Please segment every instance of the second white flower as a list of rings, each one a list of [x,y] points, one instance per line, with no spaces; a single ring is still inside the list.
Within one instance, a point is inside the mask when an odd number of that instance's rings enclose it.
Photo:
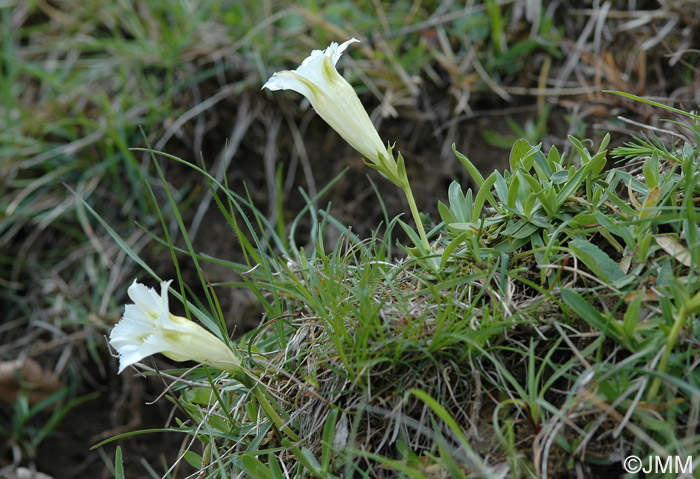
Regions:
[[[404,183],[397,169],[396,163],[375,128],[352,86],[336,71],[336,63],[348,46],[358,40],[353,38],[339,45],[334,42],[324,50],[314,50],[296,70],[286,70],[275,73],[262,87],[272,90],[293,90],[305,96],[310,102],[315,111],[346,141],[391,181],[400,186]]]
[[[237,374],[241,373],[241,359],[224,342],[198,324],[185,318],[174,315],[169,312],[168,299],[168,287],[171,281],[162,281],[160,295],[153,289],[134,281],[128,290],[128,294],[133,303],[127,305],[123,316],[110,335],[110,344],[118,351],[120,360],[119,373],[129,366],[153,354],[160,353],[175,361],[185,361],[192,360]]]

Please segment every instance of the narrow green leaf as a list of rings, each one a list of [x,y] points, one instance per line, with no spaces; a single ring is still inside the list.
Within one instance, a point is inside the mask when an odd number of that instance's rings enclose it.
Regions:
[[[258,406],[256,402],[254,401],[248,401],[246,404],[246,408],[248,416],[250,419],[252,423],[257,423],[258,419]]]
[[[543,190],[543,186],[542,185],[536,178],[531,175],[530,174],[521,172],[523,178],[525,179],[529,186],[531,191],[535,194],[539,193]]]
[[[590,155],[586,149],[583,145],[580,140],[571,135],[568,135],[569,142],[572,144],[579,154],[581,161],[583,165],[587,164],[590,159]]]
[[[448,197],[450,209],[454,216],[457,222],[465,222],[469,221],[471,217],[470,212],[467,207],[467,203],[464,195],[462,192],[460,184],[456,181],[453,181],[448,188]]]
[[[610,284],[622,279],[625,275],[616,262],[611,259],[608,255],[597,246],[591,242],[579,239],[569,241],[569,246],[577,258],[583,262],[597,277],[606,283]]]
[[[475,222],[480,218],[483,207],[487,198],[492,196],[490,190],[497,178],[496,172],[493,172],[481,185],[474,201],[472,213],[472,221]]]
[[[117,440],[138,435],[145,434],[156,433],[173,432],[186,433],[191,434],[192,430],[184,428],[176,429],[178,428],[156,428],[154,429],[148,429],[128,432],[124,433],[105,439],[94,445],[90,447],[90,450],[94,450],[104,445]]]
[[[115,463],[114,467],[115,475],[115,479],[124,479],[125,477],[124,469],[123,464],[121,447],[117,445],[115,456]]]
[[[248,474],[255,479],[274,479],[274,475],[267,466],[255,457],[249,454],[244,454],[240,459],[243,467]]]
[[[568,175],[570,170],[560,170],[552,174],[551,179],[552,184],[558,185],[566,183],[568,180]]]
[[[524,214],[529,220],[534,212],[536,212],[539,208],[541,206],[537,204],[537,195],[533,194],[533,193],[528,182],[524,181],[521,181],[519,189],[518,197],[520,198],[522,206],[522,210]]]
[[[527,224],[527,222],[519,219],[520,220],[513,221],[501,232],[501,236],[512,236],[516,234],[519,230]]]
[[[659,159],[657,151],[653,151],[652,155],[644,161],[642,170],[646,181],[647,185],[652,188],[658,186],[659,182]]]
[[[516,232],[511,236],[518,239],[524,238],[528,238],[534,233],[540,229],[537,225],[529,222],[525,222],[523,226]]]
[[[397,171],[399,183],[394,182],[401,188],[405,187],[408,183],[407,174],[405,165],[405,161],[400,152],[399,151],[397,161],[396,166],[397,164]]]
[[[409,238],[413,243],[416,250],[421,256],[425,256],[429,254],[423,245],[421,240],[419,236],[412,227],[400,219],[398,222]]]
[[[638,291],[633,300],[628,306],[623,318],[623,324],[622,329],[627,340],[634,342],[634,334],[639,317],[643,295],[643,291]]]
[[[322,475],[323,473],[321,466],[313,454],[308,448],[302,447],[300,453],[295,454],[298,459],[302,462],[307,469],[316,475]]]
[[[666,105],[635,95],[628,93],[619,91],[609,90],[603,90],[603,93],[610,93],[614,94],[638,101],[653,106],[665,109],[681,115],[700,120],[700,116]]]
[[[597,224],[597,220],[595,214],[585,213],[581,213],[574,216],[570,221],[572,226],[585,227],[593,226]]]
[[[413,388],[407,391],[406,395],[412,394],[416,396],[430,407],[433,412],[444,422],[458,440],[460,444],[465,451],[471,466],[475,468],[482,477],[493,477],[494,473],[475,451],[474,451],[461,428],[448,411],[437,401],[427,393],[417,388]]]
[[[274,476],[274,479],[285,479],[285,475],[280,466],[278,461],[279,461],[276,455],[272,453],[268,453],[268,466]]]
[[[321,466],[323,471],[328,472],[332,457],[333,449],[333,441],[335,436],[336,424],[338,413],[338,409],[332,409],[329,414],[324,425],[322,440],[322,451]]]
[[[594,214],[597,221],[604,230],[622,237],[628,247],[632,248],[636,245],[636,241],[630,229],[626,226],[618,222],[613,221],[606,215],[597,210]]]
[[[452,254],[455,249],[464,243],[464,242],[468,237],[468,235],[473,234],[469,231],[465,231],[450,241],[450,242],[445,248],[441,256],[440,269],[443,270]]]
[[[597,330],[602,332],[607,336],[616,341],[621,342],[619,331],[614,327],[612,322],[586,301],[576,292],[570,289],[565,289],[561,291],[561,297],[570,308],[581,318]]]
[[[458,159],[463,165],[474,180],[478,187],[481,187],[484,181],[483,177],[476,166],[464,155],[456,150],[456,146],[453,142],[452,149],[454,153]]]
[[[556,194],[553,186],[549,186],[546,190],[542,190],[537,193],[537,197],[547,213],[548,217],[554,217],[558,211],[557,207]]]
[[[547,156],[547,163],[549,167],[552,174],[562,169],[560,152],[559,153],[557,148],[553,145],[550,150]]]
[[[496,176],[496,180],[494,183],[494,189],[501,203],[507,204],[508,194],[508,185],[503,176],[500,172],[494,171]]]
[[[583,181],[585,172],[586,173],[585,166],[576,171],[572,168],[568,170],[568,175],[565,186],[561,189],[557,195],[557,206],[559,207],[565,203],[568,199],[579,187]]]
[[[518,195],[520,183],[519,174],[515,173],[511,178],[511,182],[508,187],[508,191],[506,200],[506,204],[511,208],[515,208],[518,199]]]
[[[185,452],[183,457],[187,463],[196,469],[201,469],[203,461],[203,457],[193,451],[189,450]]]
[[[447,205],[440,201],[438,201],[438,211],[443,222],[448,226],[452,223],[457,222],[454,216]]]
[[[521,138],[514,143],[511,149],[509,160],[510,168],[512,172],[515,172],[518,168],[522,166],[525,171],[529,171],[529,167],[527,167],[523,164],[523,160],[531,149],[530,145],[525,139]]]
[[[547,159],[541,151],[539,154],[535,155],[533,166],[536,174],[539,180],[543,184],[547,184],[551,182],[551,178],[553,171]],[[551,149],[550,152],[551,155]]]
[[[600,150],[591,160],[587,165],[586,177],[590,180],[595,178],[601,172],[605,165],[607,161],[606,156],[607,150]]]

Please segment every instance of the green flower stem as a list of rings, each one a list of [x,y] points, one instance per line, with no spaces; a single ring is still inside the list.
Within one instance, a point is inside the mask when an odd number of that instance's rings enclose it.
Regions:
[[[285,425],[285,421],[279,414],[273,405],[268,400],[263,389],[259,384],[255,384],[252,388],[251,391],[265,412],[268,418],[273,422],[277,429],[282,431],[288,438],[281,437],[281,441],[282,445],[287,448],[298,458],[304,457],[302,451],[294,444],[299,442],[300,438],[290,427]]]
[[[280,415],[277,410],[269,401],[261,385],[252,378],[244,373],[239,369],[235,370],[229,370],[235,379],[248,388],[263,409],[269,420],[290,439],[295,442],[300,440],[299,436],[287,425],[285,420]]]
[[[686,323],[687,317],[700,311],[700,291],[683,304],[679,309],[678,316],[673,325],[670,331],[666,342],[665,349],[661,358],[657,371],[665,374],[672,349],[680,332]],[[650,402],[655,399],[661,385],[662,379],[657,376],[652,383],[646,400]]]
[[[423,224],[421,220],[415,200],[413,196],[412,191],[410,185],[406,179],[406,186],[402,186],[402,188],[408,201],[411,212],[423,245],[426,250],[430,251],[430,245],[425,232]]]
[[[296,442],[300,440],[299,436],[288,426],[284,424],[286,422],[279,414],[272,404],[269,402],[265,393],[259,384],[256,384],[252,387],[251,392],[258,401],[269,419],[274,423],[276,427],[287,435],[292,441]]]
[[[657,369],[658,373],[665,373],[670,355],[678,335],[685,324],[687,316],[686,309],[685,307],[681,307],[678,316],[673,325],[666,342],[665,348]],[[659,377],[655,377],[653,381],[647,396],[647,401],[651,402],[655,399],[661,385],[662,379]]]

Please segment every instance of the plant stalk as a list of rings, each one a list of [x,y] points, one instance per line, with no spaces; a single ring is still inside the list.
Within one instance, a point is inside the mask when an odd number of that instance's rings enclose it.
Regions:
[[[282,418],[272,404],[268,400],[264,392],[258,383],[252,387],[251,392],[258,401],[268,417],[275,425],[280,430],[288,436],[292,441],[296,442],[300,440],[299,436],[287,425],[285,425],[286,421]]]
[[[406,186],[402,188],[408,201],[410,209],[420,237],[421,238],[421,242],[425,249],[429,251],[430,249],[430,245],[426,235],[422,221],[420,217],[416,203],[411,190],[410,184],[406,180]]]
[[[231,371],[233,375],[240,383],[249,388],[250,391],[257,400],[267,416],[277,429],[282,432],[290,439],[295,442],[300,440],[299,436],[287,425],[285,420],[280,415],[277,410],[269,401],[261,385],[252,378],[246,375],[239,370]]]
[[[673,346],[674,346],[678,335],[686,322],[687,313],[684,305],[679,311],[678,317],[675,321],[670,331],[666,342],[665,349],[658,365],[657,372],[661,373],[665,373]],[[655,377],[649,390],[647,397],[647,402],[652,402],[656,397],[661,385],[662,379],[659,377]]]

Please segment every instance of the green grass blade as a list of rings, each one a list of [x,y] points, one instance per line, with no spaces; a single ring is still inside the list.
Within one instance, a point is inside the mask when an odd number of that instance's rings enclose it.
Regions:
[[[125,477],[123,464],[121,447],[117,446],[115,454],[115,460],[114,469],[115,479],[124,479]]]
[[[700,120],[700,116],[657,102],[632,94],[620,91],[612,90],[603,90],[603,93],[610,93],[647,104],[652,106],[657,107],[685,116],[698,120]]]

